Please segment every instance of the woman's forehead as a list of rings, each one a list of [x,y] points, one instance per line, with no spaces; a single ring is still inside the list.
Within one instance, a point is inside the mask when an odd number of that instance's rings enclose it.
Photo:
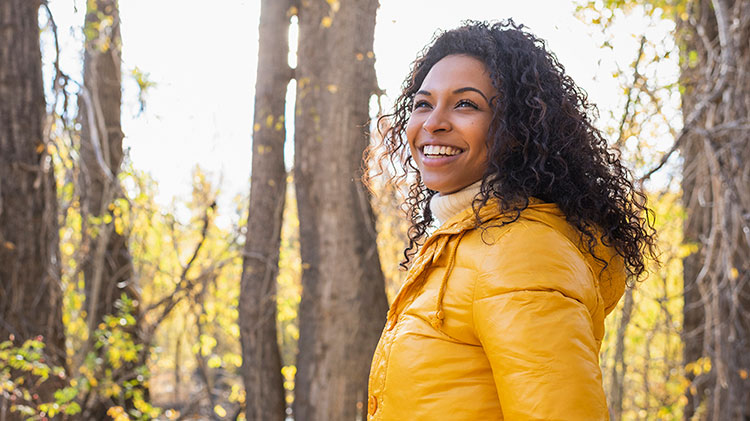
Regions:
[[[487,95],[494,93],[494,88],[485,64],[478,59],[467,55],[448,55],[437,62],[430,70],[420,86],[419,91],[427,92],[440,91],[446,90],[451,91],[467,87],[472,87],[478,89]]]

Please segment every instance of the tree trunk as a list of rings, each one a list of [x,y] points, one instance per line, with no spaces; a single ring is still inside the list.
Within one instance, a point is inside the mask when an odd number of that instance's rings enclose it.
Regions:
[[[299,12],[300,36],[297,76],[297,97],[295,127],[295,185],[298,203],[302,265],[302,297],[299,310],[300,330],[294,409],[295,421],[366,419],[368,373],[373,352],[384,324],[387,307],[383,276],[376,247],[374,220],[368,193],[360,181],[362,152],[368,143],[369,98],[377,86],[374,70],[373,42],[377,0],[326,1],[302,1]]]
[[[82,221],[82,247],[88,251],[82,266],[85,284],[87,323],[90,332],[87,350],[93,350],[94,332],[107,315],[117,315],[116,303],[123,293],[134,302],[136,325],[127,327],[127,332],[135,344],[142,343],[138,328],[140,322],[139,305],[139,294],[133,282],[133,268],[125,234],[115,230],[113,200],[120,195],[117,177],[123,157],[121,121],[121,42],[118,0],[96,0],[88,2],[84,28],[85,41],[83,87],[78,100],[80,129],[80,168],[79,187]],[[145,363],[145,349],[140,361],[125,363],[116,369],[106,363],[100,368],[102,372],[111,369],[114,382],[119,384],[137,377],[136,368]],[[109,397],[97,396],[83,411],[83,417],[90,419],[104,419],[108,408],[115,404]],[[133,399],[125,399],[127,409],[134,409]],[[139,386],[147,399],[148,392],[142,383]]]
[[[81,125],[80,137],[81,167],[80,188],[82,213],[84,217],[83,228],[94,224],[97,234],[87,238],[88,259],[83,263],[86,297],[87,323],[92,332],[107,314],[116,314],[115,303],[123,292],[137,301],[137,294],[132,282],[133,268],[125,236],[114,230],[114,222],[90,224],[86,219],[92,217],[100,219],[106,216],[113,216],[109,207],[118,192],[117,176],[123,158],[121,120],[121,41],[119,16],[117,0],[97,0],[88,2],[84,31],[86,39],[84,58],[84,86],[79,98],[78,120]]]
[[[42,335],[45,344],[46,364],[65,367],[65,339],[62,318],[62,292],[60,284],[59,235],[57,216],[56,189],[51,160],[47,152],[48,135],[45,130],[45,102],[42,77],[38,18],[39,0],[0,0],[0,341],[5,341],[12,335],[17,343]],[[50,380],[38,386],[31,386],[47,402],[51,400],[55,385]],[[0,416],[7,415],[7,402],[0,397]]]
[[[282,421],[285,417],[285,404],[280,355],[277,343],[276,316],[276,285],[282,220],[286,188],[286,173],[284,163],[284,142],[286,134],[284,120],[286,90],[291,77],[291,71],[288,66],[288,34],[290,22],[287,12],[291,5],[290,0],[263,0],[261,4],[258,68],[256,86],[250,202],[239,305],[239,318],[243,363],[241,370],[246,393],[246,419],[254,421]]]
[[[624,393],[625,389],[625,380],[627,369],[627,364],[625,356],[625,344],[626,332],[632,316],[633,308],[633,289],[628,288],[625,293],[624,302],[616,335],[613,361],[611,369],[609,390],[611,399],[609,404],[610,414],[610,420],[615,421],[620,421],[622,418]]]
[[[684,264],[684,284],[685,294],[684,319],[685,363],[693,363],[703,358],[711,364],[698,364],[697,375],[688,374],[692,384],[688,391],[685,419],[732,420],[750,420],[750,250],[750,183],[750,146],[750,27],[750,0],[701,0],[693,3],[688,11],[689,19],[680,22],[678,34],[682,57],[683,112],[689,132],[680,148],[684,159],[683,180],[684,202],[687,214],[684,230],[685,242],[698,244],[698,250],[686,258]]]

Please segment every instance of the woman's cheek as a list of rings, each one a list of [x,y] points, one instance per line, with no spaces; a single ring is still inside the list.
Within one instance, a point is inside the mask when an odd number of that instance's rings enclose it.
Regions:
[[[410,119],[407,124],[406,131],[407,140],[413,157],[417,159],[416,140],[416,136],[418,131],[417,124]]]

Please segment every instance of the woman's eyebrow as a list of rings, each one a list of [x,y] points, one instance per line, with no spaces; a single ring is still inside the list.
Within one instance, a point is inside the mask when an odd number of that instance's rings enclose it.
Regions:
[[[473,87],[462,87],[464,88],[460,88],[453,91],[453,94],[458,94],[469,91],[472,91],[477,93],[483,97],[488,104],[490,102],[489,101],[485,94],[478,89]],[[417,95],[432,96],[431,92],[424,90],[420,90],[415,93],[415,97]]]
[[[470,87],[462,87],[452,92],[456,94],[462,93],[468,91],[472,91],[477,93],[483,97],[488,104],[490,102],[483,92],[476,88]]]

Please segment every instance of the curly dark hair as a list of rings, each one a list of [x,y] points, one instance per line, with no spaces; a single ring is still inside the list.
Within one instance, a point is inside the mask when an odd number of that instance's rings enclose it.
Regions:
[[[646,271],[645,256],[655,257],[653,214],[645,205],[645,196],[633,186],[630,173],[621,163],[618,151],[610,149],[604,136],[591,122],[597,114],[596,107],[588,102],[585,92],[568,76],[554,54],[547,50],[545,42],[511,20],[493,23],[469,21],[459,28],[437,33],[432,43],[423,50],[414,62],[391,114],[380,117],[378,125],[382,143],[369,149],[366,159],[371,174],[390,173],[390,182],[395,185],[409,184],[405,209],[411,225],[408,231],[409,245],[404,251],[402,266],[406,267],[425,238],[433,219],[429,206],[430,200],[436,193],[425,186],[409,150],[405,129],[411,114],[415,95],[431,68],[445,56],[457,54],[475,57],[485,64],[498,95],[492,102],[493,119],[487,137],[489,163],[482,180],[480,193],[474,203],[477,226],[482,225],[478,210],[494,197],[504,218],[502,224],[513,223],[527,207],[532,197],[558,205],[568,221],[582,233],[582,239],[595,259],[594,248],[599,243],[612,247],[623,259],[631,279],[639,279]]]

